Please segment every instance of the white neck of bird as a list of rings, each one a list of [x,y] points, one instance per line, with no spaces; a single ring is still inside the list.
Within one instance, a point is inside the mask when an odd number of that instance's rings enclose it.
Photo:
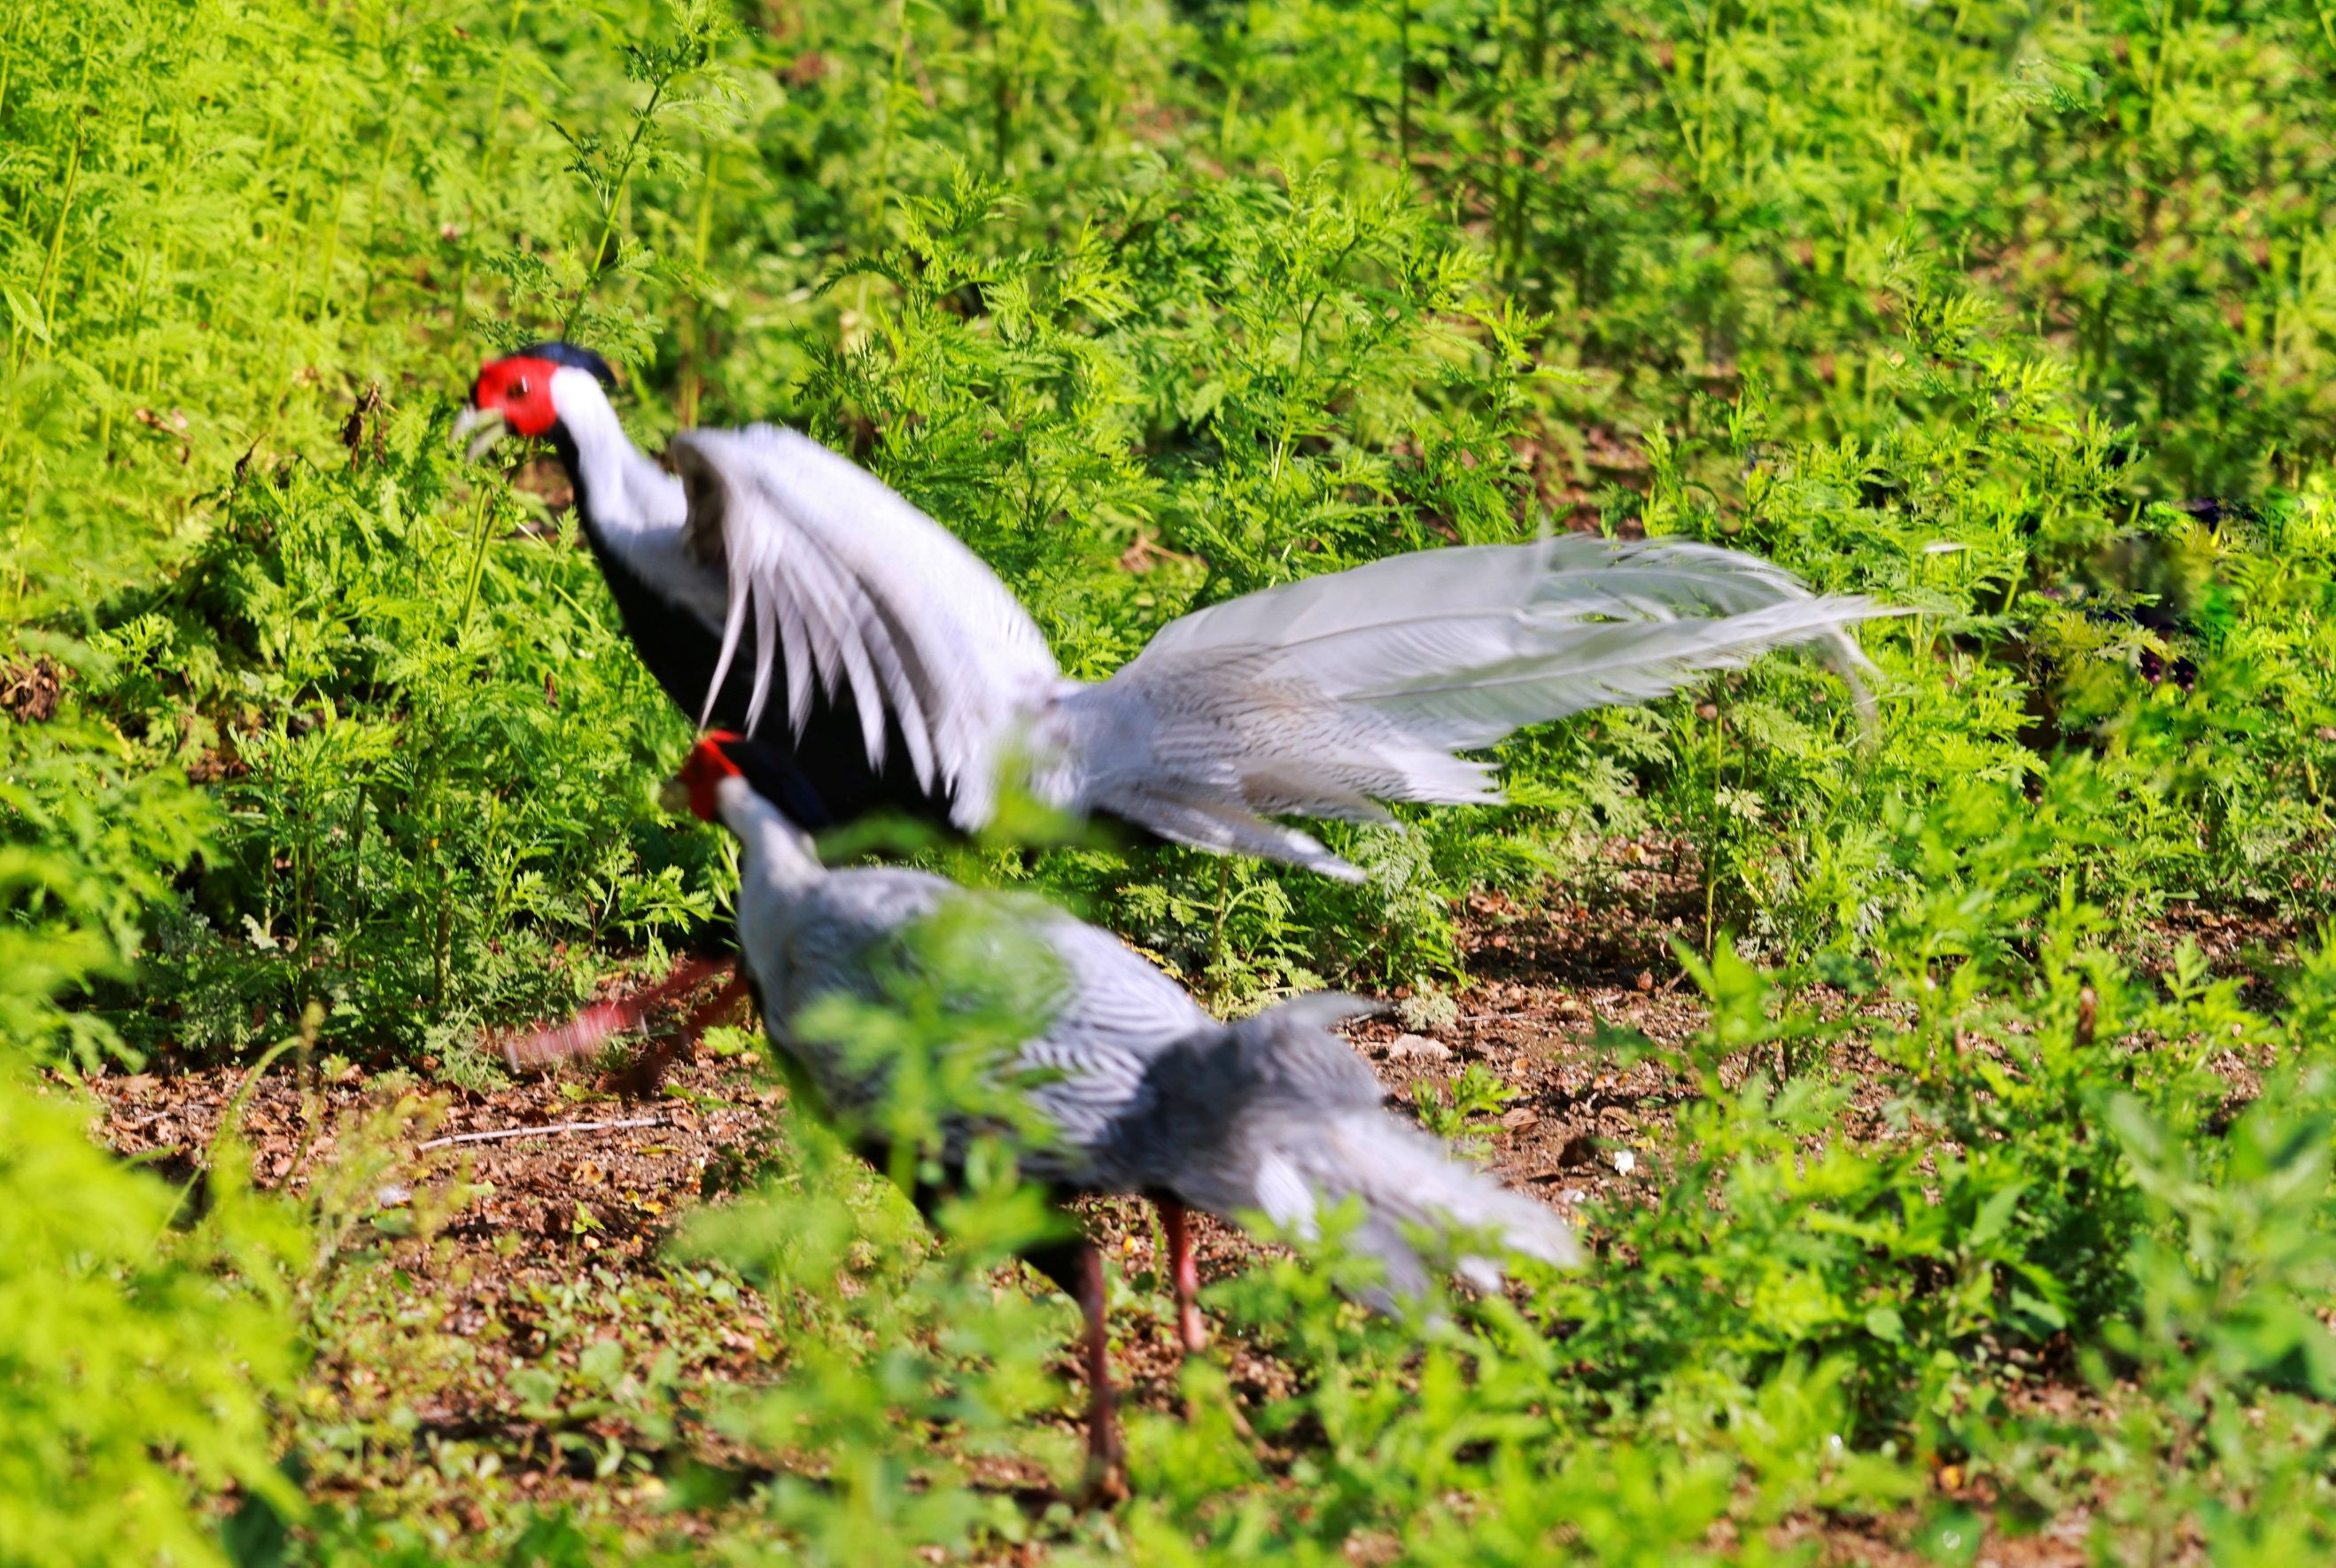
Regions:
[[[628,438],[599,382],[588,371],[564,366],[553,373],[553,401],[576,453],[576,481],[595,525],[606,530],[627,531],[653,526],[668,527],[680,523],[687,510],[680,483],[639,452]]]
[[[754,792],[744,778],[734,776],[722,780],[715,791],[716,806],[723,822],[741,842],[744,862],[742,881],[766,878],[782,888],[805,887],[827,874],[808,835],[767,800]]]

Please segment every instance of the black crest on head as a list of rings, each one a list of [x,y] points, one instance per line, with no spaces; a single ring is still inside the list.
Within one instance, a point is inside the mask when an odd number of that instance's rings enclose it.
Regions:
[[[514,351],[515,355],[545,360],[562,366],[580,369],[589,372],[605,386],[612,388],[616,386],[616,376],[608,363],[598,354],[572,344],[557,340],[538,343]]]

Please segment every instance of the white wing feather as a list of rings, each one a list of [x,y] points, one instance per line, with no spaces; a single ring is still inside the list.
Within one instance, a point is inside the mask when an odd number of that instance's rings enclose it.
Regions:
[[[898,717],[920,784],[930,788],[937,777],[956,790],[955,813],[962,826],[977,826],[990,815],[998,756],[1019,712],[1045,699],[1062,679],[1038,628],[986,564],[945,529],[859,466],[796,433],[761,424],[740,431],[697,430],[675,436],[669,447],[688,497],[687,544],[698,559],[722,563],[731,585],[720,657],[708,693],[719,691],[752,614],[756,663],[748,717],[750,729],[770,698],[775,653],[784,652],[789,721],[800,735],[817,681],[832,696],[848,684],[858,706],[870,764],[883,761],[886,712]]]
[[[1185,616],[1164,628],[1123,674],[1135,677],[1144,660],[1251,666],[1257,679],[1302,681],[1333,702],[1364,702],[1452,746],[1487,745],[1515,728],[1596,706],[1660,696],[1698,670],[1738,667],[1763,651],[1801,641],[1821,641],[1844,671],[1865,665],[1843,627],[1885,611],[1862,599],[1814,597],[1787,571],[1753,555],[1684,541],[1630,542],[1576,534],[1523,546],[1483,546],[1421,551],[1270,589]]]

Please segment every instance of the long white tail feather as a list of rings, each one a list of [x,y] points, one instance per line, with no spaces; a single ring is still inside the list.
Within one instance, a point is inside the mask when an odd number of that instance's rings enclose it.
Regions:
[[[1640,702],[1668,694],[1700,673],[1741,667],[1767,652],[1797,643],[1837,638],[1843,621],[1883,613],[1868,600],[1801,599],[1738,613],[1721,620],[1670,619],[1570,625],[1548,637],[1549,647],[1494,663],[1393,679],[1348,694],[1343,700],[1368,706],[1451,746],[1489,745],[1524,724],[1544,722],[1596,706]]]
[[[1759,557],[1686,541],[1613,541],[1576,533],[1521,545],[1457,547],[1404,554],[1342,571],[1279,585],[1186,615],[1154,636],[1146,651],[1170,656],[1205,648],[1295,648],[1406,626],[1503,617],[1529,608],[1561,614],[1725,616],[1811,594],[1790,572]]]
[[[1309,1125],[1293,1119],[1285,1133],[1287,1142],[1266,1161],[1290,1172],[1327,1207],[1352,1197],[1361,1201],[1365,1216],[1349,1244],[1383,1261],[1391,1293],[1414,1298],[1425,1289],[1427,1274],[1406,1232],[1491,1237],[1512,1251],[1558,1266],[1573,1266],[1582,1257],[1570,1226],[1541,1203],[1502,1188],[1484,1174],[1458,1163],[1436,1141],[1378,1110],[1345,1112]],[[1481,1289],[1497,1288],[1503,1273],[1494,1260],[1465,1255],[1456,1261],[1464,1277]],[[1260,1193],[1259,1207],[1271,1213]]]
[[[1525,545],[1455,548],[1411,554],[1251,594],[1173,621],[1109,682],[1058,696],[1039,728],[1065,765],[1056,792],[1073,809],[1112,812],[1176,841],[1222,850],[1271,838],[1270,814],[1368,820],[1383,814],[1374,801],[1482,804],[1501,799],[1490,765],[1451,755],[1492,745],[1523,726],[1665,695],[1702,672],[1739,667],[1772,649],[1813,644],[1833,662],[1864,705],[1854,673],[1866,663],[1844,628],[1891,610],[1861,598],[1812,596],[1789,572],[1757,558],[1687,541],[1621,541],[1574,535]]]

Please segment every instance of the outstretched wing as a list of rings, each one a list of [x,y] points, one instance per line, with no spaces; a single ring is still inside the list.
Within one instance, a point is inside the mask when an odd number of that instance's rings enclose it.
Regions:
[[[759,424],[741,431],[698,430],[675,436],[669,449],[688,498],[685,548],[727,576],[729,593],[720,657],[708,694],[719,691],[752,617],[754,677],[746,724],[751,732],[773,696],[774,668],[784,667],[786,713],[798,737],[811,713],[815,682],[832,697],[847,686],[854,700],[871,766],[884,760],[886,715],[896,720],[920,785],[953,787],[959,823],[974,827],[989,816],[997,755],[1014,714],[1048,696],[1062,677],[1037,627],[987,565],[949,531],[859,466],[798,433]]]
[[[1384,815],[1377,802],[1480,803],[1499,799],[1490,766],[1452,754],[1492,745],[1522,726],[1664,694],[1702,671],[1737,667],[1772,648],[1812,643],[1850,679],[1865,662],[1844,628],[1888,610],[1863,598],[1814,596],[1782,568],[1743,553],[1683,541],[1618,541],[1577,535],[1527,545],[1455,548],[1413,553],[1251,594],[1179,618],[1108,682],[1060,697],[1050,716],[1076,778],[1068,791],[1084,810],[1114,812],[1181,842],[1284,858],[1337,876],[1355,873],[1308,835],[1262,819],[1281,813],[1364,820]]]

